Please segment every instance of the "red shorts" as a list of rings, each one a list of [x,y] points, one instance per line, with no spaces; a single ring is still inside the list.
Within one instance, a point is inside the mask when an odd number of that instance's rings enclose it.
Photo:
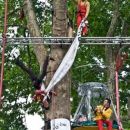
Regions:
[[[77,18],[77,26],[79,27],[80,24],[83,18],[85,17],[85,13],[78,13]],[[85,34],[83,35],[87,34],[88,30],[87,26],[85,26],[82,31],[82,34]]]

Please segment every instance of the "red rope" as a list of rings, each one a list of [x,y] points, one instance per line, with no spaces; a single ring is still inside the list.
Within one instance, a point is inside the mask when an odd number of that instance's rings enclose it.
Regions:
[[[115,85],[116,89],[116,107],[117,119],[118,117],[117,121],[119,126],[119,130],[123,130],[123,128],[120,117],[120,103],[119,90],[119,86],[118,71],[122,68],[123,64],[123,63],[128,57],[127,53],[125,54],[118,54],[116,58],[116,63],[115,78],[115,83],[116,87]]]
[[[119,82],[118,75],[118,71],[115,71],[115,75],[116,85],[116,110],[118,119],[117,120],[119,126],[119,130],[120,130],[124,129],[122,128],[122,124],[120,118],[120,105],[119,101],[120,103],[119,92]]]
[[[4,67],[5,55],[4,57],[5,52],[6,40],[7,24],[7,18],[8,4],[8,0],[5,0],[5,10],[4,23],[4,30],[3,35],[2,48],[2,58],[1,71],[0,84],[0,105],[1,103],[2,91],[3,83],[4,71]]]

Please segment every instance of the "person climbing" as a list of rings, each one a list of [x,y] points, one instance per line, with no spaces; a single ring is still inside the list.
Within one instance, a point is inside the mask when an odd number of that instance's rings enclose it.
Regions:
[[[39,83],[39,89],[36,89],[34,93],[33,100],[37,102],[41,103],[42,107],[46,109],[47,111],[49,108],[49,102],[46,100],[43,101],[44,97],[46,96],[46,92],[45,91],[41,89],[41,85]],[[34,82],[35,82],[35,81],[34,80]],[[35,88],[35,85],[34,86]]]
[[[53,95],[56,96],[56,93],[54,91],[50,91],[48,95],[46,100],[44,100],[44,97],[48,94],[43,90],[40,89],[38,90],[39,89],[35,90],[35,93],[33,97],[33,100],[38,102],[41,103],[42,107],[46,110],[50,109],[49,108],[49,104],[51,103],[51,101]]]
[[[95,116],[94,121],[96,121],[98,126],[98,130],[103,130],[103,123],[104,123],[108,126],[108,130],[112,130],[112,120],[111,122],[110,118],[112,114],[112,109],[110,108],[111,100],[108,98],[106,98],[103,103],[103,105],[100,105],[96,107],[95,112]]]
[[[88,0],[77,0],[78,7],[77,16],[77,26],[79,27],[80,24],[83,19],[85,19],[87,23],[87,19],[90,9],[90,4]],[[83,26],[82,35],[84,36],[88,34],[88,29],[86,24],[84,28]]]
[[[46,110],[49,109],[49,104],[51,101],[52,95],[56,95],[56,93],[52,91],[51,91],[47,94],[45,91],[45,84],[44,79],[47,73],[47,68],[50,60],[54,60],[53,61],[55,60],[49,56],[49,54],[47,55],[45,59],[42,67],[42,71],[40,72],[38,76],[34,74],[34,73],[31,68],[26,66],[22,60],[21,61],[19,57],[20,53],[19,50],[15,48],[11,51],[10,55],[11,57],[11,61],[12,59],[17,66],[18,66],[24,71],[28,74],[32,82],[32,84],[35,89],[35,90],[33,98],[34,101],[37,101],[41,103],[42,107],[46,109]],[[46,100],[43,100],[46,94],[47,95],[48,95]]]

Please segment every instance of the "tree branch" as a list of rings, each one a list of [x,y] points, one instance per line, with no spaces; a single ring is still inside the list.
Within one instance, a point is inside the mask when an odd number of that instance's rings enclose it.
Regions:
[[[114,35],[114,31],[115,31],[118,20],[119,16],[119,0],[114,0],[114,7],[113,8],[115,9],[113,13],[113,15],[109,29],[107,33],[107,37],[110,37]]]
[[[30,78],[32,81],[37,80],[37,78],[31,69],[26,66],[25,65],[22,61],[18,60],[20,59],[18,58],[15,60],[15,64],[18,66],[30,76]]]
[[[33,69],[28,68],[30,67],[25,66],[25,64],[21,61],[19,59],[18,57],[15,61],[15,64],[18,66],[24,71],[28,74],[35,88],[36,89],[40,89],[41,88],[41,84],[43,79],[46,75],[47,73],[47,69],[49,62],[50,58],[49,55],[47,55],[43,65],[42,72],[43,73],[39,74],[39,77],[34,74],[32,70]]]
[[[114,77],[115,73],[115,60],[114,53],[113,49],[111,45],[106,45],[105,47],[105,51],[106,61],[108,66],[111,66],[111,68],[108,68],[107,71],[107,81],[109,81]],[[114,9],[113,14],[112,18],[111,23],[106,36],[109,37],[113,36],[117,25],[119,14],[119,0],[114,0],[113,10],[114,8],[115,10]],[[114,83],[112,82],[108,82],[107,86],[108,85],[110,89],[113,89],[114,87]]]
[[[37,19],[34,11],[33,6],[32,0],[24,0],[24,5],[23,9],[25,14],[26,14],[27,22],[28,20],[27,25],[28,29],[31,36],[32,37],[41,37],[41,32],[39,27],[37,23]],[[42,68],[45,57],[46,56],[47,48],[46,49],[43,45],[37,44],[39,45],[33,45],[34,51],[36,55],[38,61],[40,65],[40,68]],[[41,43],[43,42],[41,39]]]

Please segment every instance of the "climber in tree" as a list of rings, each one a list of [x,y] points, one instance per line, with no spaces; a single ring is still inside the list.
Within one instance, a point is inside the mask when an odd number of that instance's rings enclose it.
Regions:
[[[77,0],[77,5],[78,5],[77,9],[78,7],[77,16],[77,26],[79,27],[80,24],[83,19],[86,19],[86,21],[90,10],[90,4],[88,0]],[[87,25],[83,28],[82,33],[83,37],[84,36],[88,34],[88,30]]]
[[[16,65],[18,66],[29,75],[30,78],[34,87],[36,90],[35,89],[35,94],[33,98],[34,98],[35,101],[37,101],[41,102],[42,106],[46,109],[50,108],[49,107],[49,103],[51,99],[53,93],[55,96],[55,93],[51,91],[49,94],[49,98],[47,98],[47,99],[43,101],[43,99],[46,94],[47,93],[43,90],[46,88],[42,89],[41,87],[43,84],[43,80],[47,73],[47,69],[49,62],[49,60],[55,60],[51,58],[50,58],[48,54],[46,57],[43,65],[41,74],[38,76],[37,76],[33,73],[32,69],[26,66],[25,65],[19,58],[19,56],[17,56],[17,53],[19,53],[18,50],[12,50],[12,56],[14,56],[13,59]]]
[[[35,89],[38,90],[42,89],[41,88],[41,84],[43,80],[44,77],[46,76],[48,63],[49,63],[49,56],[47,56],[44,62],[42,69],[42,73],[38,76],[36,76],[33,72],[31,68],[29,68],[26,66],[25,65],[19,58],[18,56],[18,58],[14,60],[15,64],[18,66],[29,75],[31,80],[33,84]]]

